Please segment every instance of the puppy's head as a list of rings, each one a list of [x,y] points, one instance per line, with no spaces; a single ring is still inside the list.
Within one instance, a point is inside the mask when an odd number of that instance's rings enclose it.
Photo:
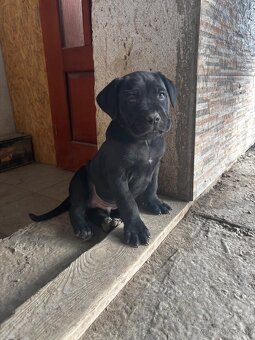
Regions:
[[[158,72],[142,72],[138,71],[127,75],[121,78],[116,78],[103,89],[98,95],[96,99],[99,106],[102,110],[109,114],[112,119],[118,121],[121,127],[125,129],[128,134],[137,139],[150,138],[165,133],[171,126],[170,105],[174,106],[177,97],[176,88],[173,83],[162,74]]]

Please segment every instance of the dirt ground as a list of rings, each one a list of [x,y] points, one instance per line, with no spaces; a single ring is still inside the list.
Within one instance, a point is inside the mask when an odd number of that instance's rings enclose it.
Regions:
[[[255,339],[255,156],[255,148],[253,147],[226,173],[222,177],[214,188],[208,193],[198,200],[182,222],[174,229],[150,259],[85,333],[82,340],[143,339],[198,340],[202,339],[233,340]]]

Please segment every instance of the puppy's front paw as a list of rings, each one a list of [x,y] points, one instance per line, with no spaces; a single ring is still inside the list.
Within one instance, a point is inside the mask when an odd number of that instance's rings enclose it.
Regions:
[[[159,200],[154,200],[156,201],[146,202],[145,207],[146,210],[151,213],[156,215],[165,214],[169,214],[172,209],[168,204]]]
[[[129,245],[133,247],[137,247],[140,245],[148,245],[149,243],[150,233],[148,229],[142,221],[141,220],[124,227],[124,242]]]

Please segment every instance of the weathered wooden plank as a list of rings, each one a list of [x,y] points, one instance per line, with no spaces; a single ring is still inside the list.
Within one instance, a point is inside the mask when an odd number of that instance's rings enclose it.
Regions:
[[[79,256],[93,246],[100,238],[100,234],[90,242],[86,242],[74,236],[67,213],[47,222],[33,223],[19,230],[12,235],[0,240],[0,317],[0,323],[6,319],[14,312],[17,307],[23,303],[73,262]]]
[[[69,339],[78,339],[117,294],[139,269],[168,234],[187,212],[191,203],[169,201],[173,209],[170,215],[156,216],[143,215],[143,219],[149,227],[152,235],[150,245],[146,247],[142,246],[136,249],[126,246],[121,243],[123,229],[119,227],[110,233],[105,239],[83,254],[68,267],[16,310],[13,316],[6,320],[0,327],[0,339]]]

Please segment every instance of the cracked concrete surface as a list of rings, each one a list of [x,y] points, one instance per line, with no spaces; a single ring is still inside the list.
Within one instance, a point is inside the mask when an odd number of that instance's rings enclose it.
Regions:
[[[82,340],[119,339],[161,339],[182,340],[219,339],[230,340],[255,339],[255,222],[255,148],[253,147],[226,173],[222,177],[214,188],[208,193],[199,199],[185,218],[167,238],[149,260],[87,331],[83,336]]]

